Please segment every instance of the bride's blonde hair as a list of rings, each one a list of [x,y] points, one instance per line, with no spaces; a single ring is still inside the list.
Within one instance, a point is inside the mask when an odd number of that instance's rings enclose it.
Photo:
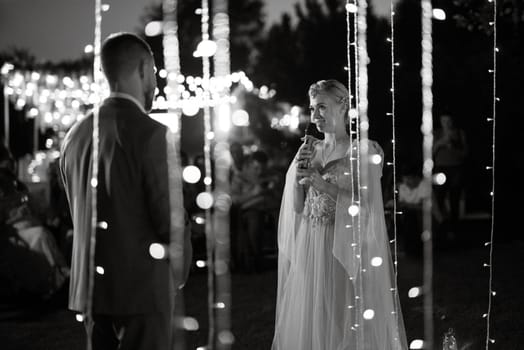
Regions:
[[[344,119],[347,126],[349,123],[348,117],[349,107],[349,92],[345,85],[338,81],[333,79],[329,79],[327,80],[321,80],[314,83],[309,87],[308,94],[310,98],[314,98],[321,93],[325,94],[333,98],[333,100],[340,104],[343,104],[344,110]]]

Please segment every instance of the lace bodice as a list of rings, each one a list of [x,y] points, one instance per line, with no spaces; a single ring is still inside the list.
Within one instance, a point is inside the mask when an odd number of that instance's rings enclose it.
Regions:
[[[306,217],[312,220],[317,221],[323,224],[334,224],[336,207],[336,201],[327,194],[318,191],[312,187],[310,187],[306,196],[303,214]],[[337,184],[337,176],[333,172],[329,172],[322,175],[323,179],[330,183]]]

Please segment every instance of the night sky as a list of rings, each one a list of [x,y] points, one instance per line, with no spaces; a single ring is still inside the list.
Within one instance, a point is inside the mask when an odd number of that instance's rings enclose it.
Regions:
[[[94,0],[0,0],[0,52],[12,46],[29,49],[40,61],[46,59],[54,61],[78,58],[83,52],[84,46],[93,41],[94,15]],[[104,13],[102,28],[104,37],[113,32],[122,31],[137,31],[140,24],[140,17],[148,4],[161,2],[158,0],[107,0],[103,3],[110,3],[110,10]],[[270,24],[279,19],[283,12],[292,12],[293,4],[299,0],[266,0],[267,23]],[[374,0],[377,13],[389,13],[389,0]]]

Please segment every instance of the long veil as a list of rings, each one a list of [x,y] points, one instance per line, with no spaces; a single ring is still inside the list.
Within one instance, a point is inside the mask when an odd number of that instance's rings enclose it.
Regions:
[[[340,305],[340,308],[350,308],[354,313],[352,319],[355,323],[344,329],[344,339],[355,339],[349,342],[357,347],[346,350],[407,350],[407,343],[398,294],[395,288],[393,263],[391,257],[385,222],[381,187],[382,161],[378,164],[369,162],[366,171],[367,175],[365,188],[360,196],[360,214],[356,217],[350,216],[348,209],[353,202],[351,185],[355,186],[357,174],[356,163],[349,148],[344,159],[345,171],[337,176],[337,182],[341,190],[337,198],[334,232],[333,255],[342,266],[347,274],[347,278],[352,281],[354,298],[352,305]],[[295,243],[301,217],[295,213],[293,201],[296,164],[294,160],[287,171],[281,206],[278,229],[278,243],[279,249],[276,318],[275,326],[279,326],[282,315],[281,304],[291,267],[295,262]],[[378,155],[383,159],[383,151],[375,141],[368,141],[369,156]],[[349,169],[355,170],[351,175]]]

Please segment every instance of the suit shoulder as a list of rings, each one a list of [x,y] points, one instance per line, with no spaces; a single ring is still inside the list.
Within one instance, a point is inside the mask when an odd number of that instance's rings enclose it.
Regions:
[[[140,118],[141,120],[140,125],[137,125],[140,127],[140,131],[146,139],[154,138],[162,136],[163,138],[167,130],[166,126],[146,115],[144,115]]]
[[[72,140],[77,140],[81,137],[87,134],[91,135],[92,131],[92,118],[93,116],[91,111],[86,117],[74,123],[66,134],[64,138],[62,148],[65,149]]]

